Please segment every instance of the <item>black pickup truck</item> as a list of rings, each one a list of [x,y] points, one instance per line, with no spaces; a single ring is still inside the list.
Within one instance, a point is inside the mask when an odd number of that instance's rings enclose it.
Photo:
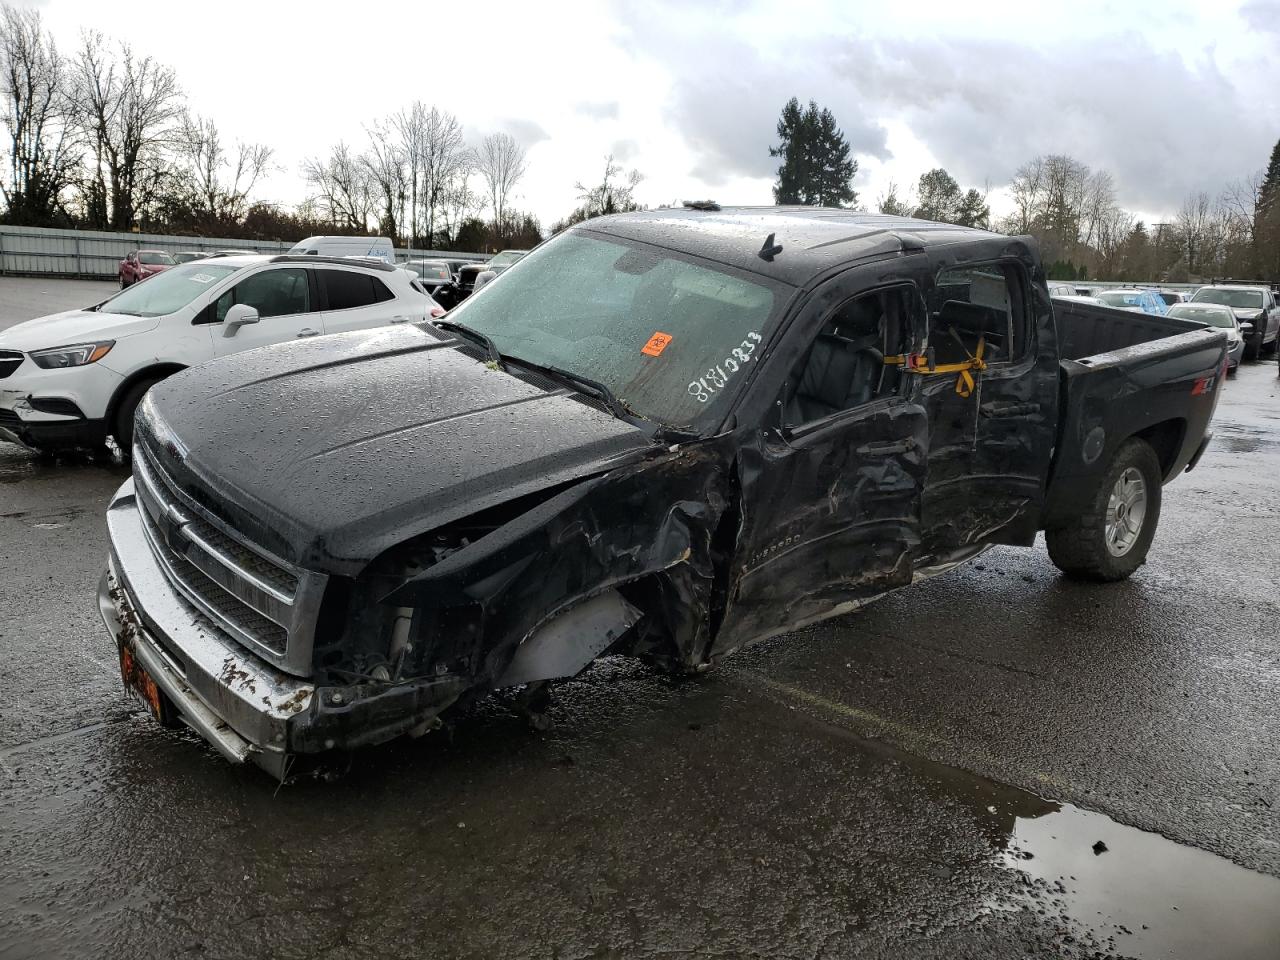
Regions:
[[[1105,581],[1127,577],[1144,561],[1158,522],[1162,485],[1197,462],[1225,373],[1226,333],[1197,324],[1076,303],[1051,305],[1034,241],[939,224],[813,208],[653,211],[592,220],[549,240],[437,324],[356,332],[252,351],[183,372],[152,389],[137,415],[132,474],[107,511],[112,549],[99,600],[127,682],[165,723],[187,722],[229,757],[283,776],[293,755],[347,749],[433,729],[450,706],[505,686],[537,691],[605,654],[633,655],[679,671],[699,671],[743,645],[844,612],[970,559],[994,543],[1029,546],[1044,529],[1051,558],[1069,576]]]

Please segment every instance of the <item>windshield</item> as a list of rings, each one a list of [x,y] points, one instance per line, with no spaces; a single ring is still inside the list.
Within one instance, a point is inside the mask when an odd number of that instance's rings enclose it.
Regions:
[[[156,251],[140,251],[138,259],[142,264],[157,265],[171,265],[175,262],[168,254]]]
[[[504,267],[511,265],[521,259],[525,253],[518,251],[504,251],[497,254],[484,265],[489,268]]]
[[[1263,303],[1262,291],[1219,288],[1202,288],[1192,297],[1192,302],[1220,304],[1235,308],[1261,308]]]
[[[214,284],[242,267],[198,261],[160,273],[126,289],[101,305],[98,312],[146,317],[164,316],[181,309]]]
[[[723,415],[723,404],[766,338],[780,297],[763,282],[751,282],[707,264],[647,245],[568,231],[524,257],[519,270],[507,271],[453,311],[449,319],[487,335],[503,355],[561,369],[602,382],[635,413],[670,426],[686,426],[711,414]]]
[[[1237,324],[1234,315],[1230,310],[1220,306],[1208,305],[1198,306],[1194,304],[1180,303],[1172,306],[1168,312],[1171,317],[1196,321],[1219,327],[1234,329]]]
[[[1106,305],[1121,307],[1142,305],[1142,293],[1132,291],[1115,291],[1113,292],[1103,292],[1096,295]]]

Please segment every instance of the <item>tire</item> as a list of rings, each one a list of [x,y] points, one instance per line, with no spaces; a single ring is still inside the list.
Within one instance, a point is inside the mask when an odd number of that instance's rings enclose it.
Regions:
[[[1245,362],[1253,363],[1258,361],[1260,352],[1260,342],[1255,340],[1250,340],[1246,342],[1242,357],[1242,363]]]
[[[1101,477],[1084,511],[1074,524],[1046,530],[1046,540],[1051,561],[1070,578],[1098,582],[1113,582],[1125,579],[1144,563],[1158,524],[1162,497],[1162,475],[1158,458],[1149,444],[1136,438],[1125,442],[1116,453]]]
[[[162,378],[152,378],[140,381],[129,388],[120,401],[115,413],[114,424],[114,437],[123,457],[127,459],[131,454],[134,418],[137,407],[148,390]]]

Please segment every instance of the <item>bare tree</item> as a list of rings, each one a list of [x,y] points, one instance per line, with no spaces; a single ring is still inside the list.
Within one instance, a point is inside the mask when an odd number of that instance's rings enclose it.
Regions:
[[[485,182],[495,224],[503,224],[507,215],[508,202],[515,186],[526,172],[525,151],[511,135],[506,133],[496,133],[485,137],[476,153],[476,169]]]
[[[1200,191],[1191,194],[1184,201],[1176,217],[1174,226],[1180,242],[1188,273],[1193,276],[1212,263],[1216,238],[1214,205],[1207,193]]]
[[[483,197],[471,188],[469,174],[461,174],[445,185],[439,195],[437,202],[441,225],[441,231],[447,243],[451,244],[457,239],[458,233],[464,222],[478,214],[484,208],[485,202]]]
[[[163,152],[171,146],[184,109],[174,69],[147,57],[136,57],[127,43],[120,45],[118,55],[111,54],[101,33],[87,32],[73,64],[74,94],[78,123],[92,151],[93,161],[90,176],[103,219],[118,230],[133,227],[138,213],[157,195],[169,170]]]
[[[1114,226],[1113,220],[1117,209],[1115,194],[1114,181],[1110,173],[1099,170],[1090,172],[1082,181],[1081,202],[1079,217],[1081,242],[1087,247],[1098,245],[1104,226]]]
[[[411,244],[418,245],[418,238],[424,234],[426,245],[431,245],[436,231],[436,218],[441,209],[444,194],[458,179],[471,171],[472,158],[464,143],[461,124],[456,117],[435,107],[428,108],[420,101],[415,101],[410,107],[393,116],[389,122],[397,134],[405,165],[409,205]]]
[[[182,135],[179,139],[177,151],[186,179],[190,184],[198,212],[215,222],[241,219],[246,212],[249,195],[257,182],[269,168],[273,151],[265,145],[237,142],[233,149],[228,149],[213,119],[187,113],[182,120]]]
[[[344,142],[339,142],[325,159],[313,158],[303,162],[302,173],[312,192],[310,199],[325,218],[339,228],[359,232],[366,232],[373,204],[367,169]]]
[[[7,132],[8,171],[5,180],[0,182],[9,218],[34,223],[48,222],[61,207],[61,195],[78,160],[68,122],[69,101],[66,95],[66,66],[50,34],[44,28],[39,11],[16,8],[6,4],[0,8],[0,95],[3,99],[3,123]]]
[[[1010,196],[1014,204],[1014,210],[1004,225],[1009,232],[1017,234],[1026,234],[1030,232],[1033,225],[1042,212],[1045,198],[1045,184],[1046,176],[1044,157],[1037,157],[1018,168],[1010,185]]]
[[[582,201],[585,218],[637,209],[634,199],[634,191],[645,177],[637,170],[633,169],[622,178],[622,167],[615,163],[613,154],[605,156],[605,164],[602,178],[599,184],[588,186],[579,181],[574,186],[579,191],[578,199]]]
[[[388,125],[376,122],[371,128],[365,128],[369,138],[369,149],[358,158],[365,170],[371,190],[377,196],[381,209],[378,230],[394,240],[398,237],[404,218],[404,204],[406,197],[406,156],[402,145],[394,140]]]

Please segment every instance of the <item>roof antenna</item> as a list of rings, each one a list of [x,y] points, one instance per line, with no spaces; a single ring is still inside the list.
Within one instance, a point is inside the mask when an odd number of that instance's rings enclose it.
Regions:
[[[772,261],[776,255],[782,251],[783,247],[781,244],[775,244],[775,233],[770,233],[765,240],[763,246],[758,252],[758,256],[765,261]]]

